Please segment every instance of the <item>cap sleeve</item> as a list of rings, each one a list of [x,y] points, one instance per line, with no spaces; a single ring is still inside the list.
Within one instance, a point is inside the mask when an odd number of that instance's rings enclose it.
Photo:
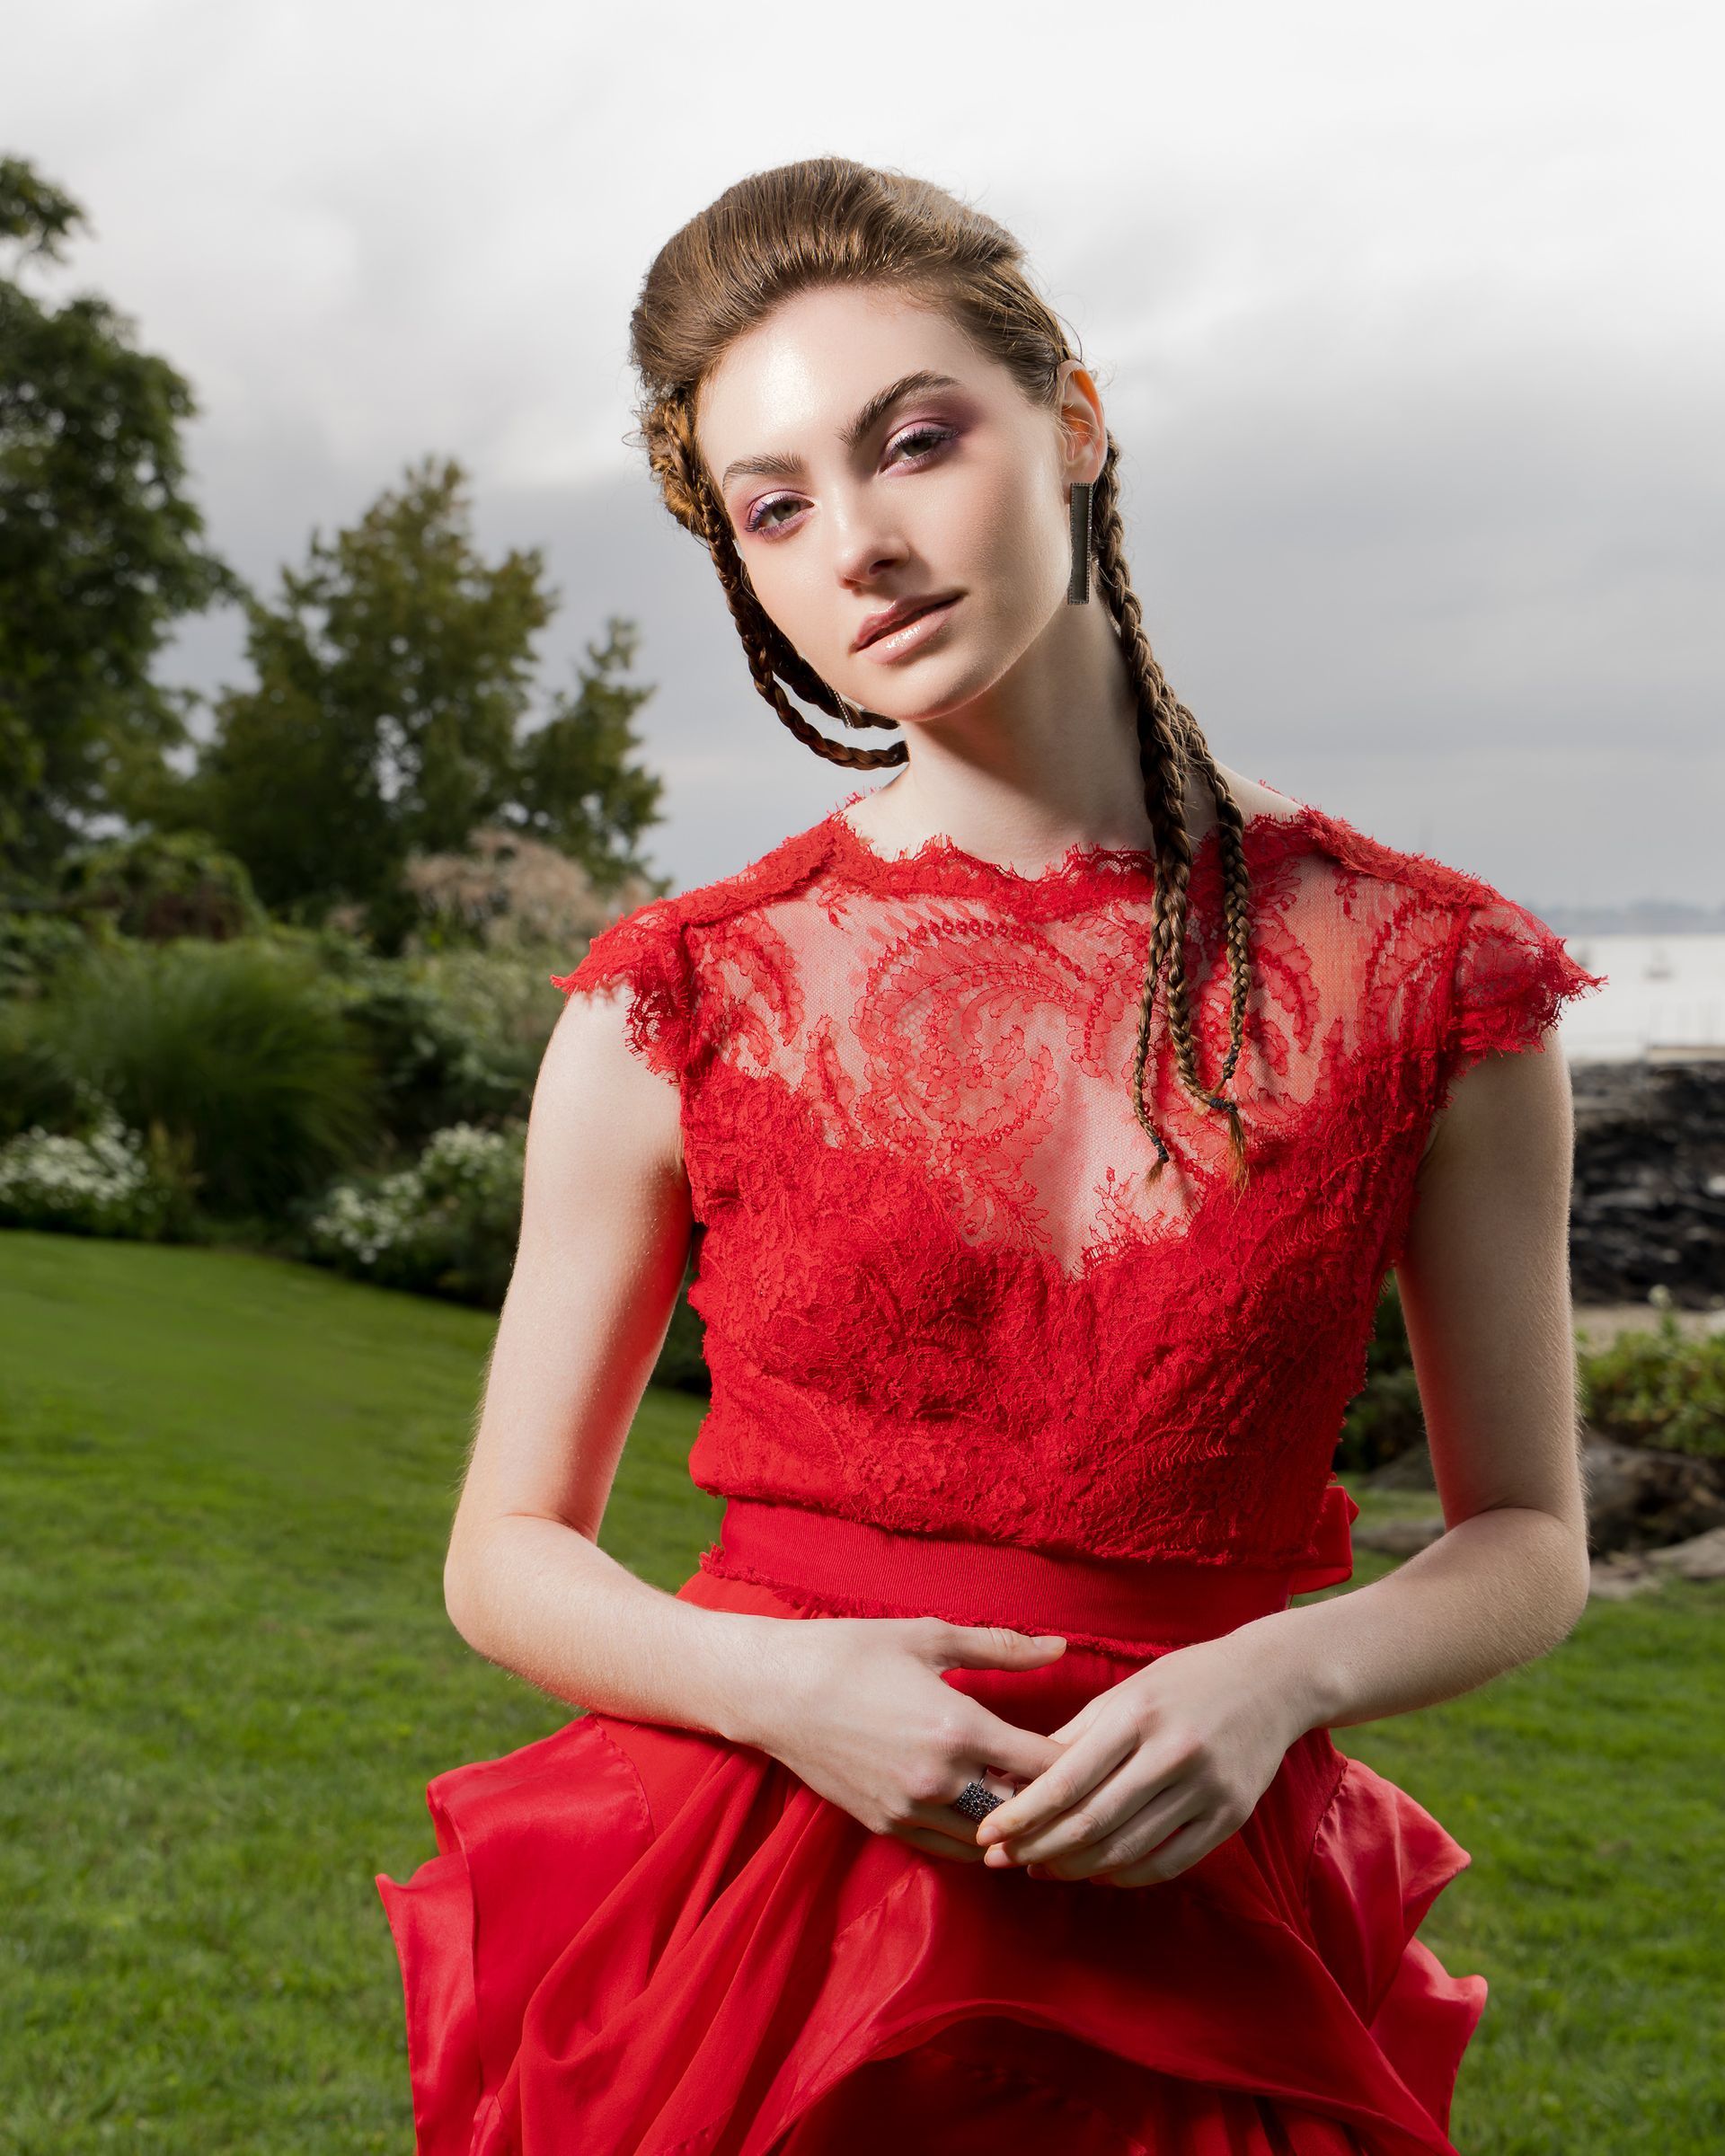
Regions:
[[[1488,1053],[1515,1053],[1543,1047],[1543,1037],[1568,1000],[1606,985],[1607,976],[1589,974],[1569,954],[1561,939],[1534,914],[1499,893],[1492,893],[1487,900],[1466,907],[1458,936],[1451,976],[1450,995],[1440,1039],[1439,1073],[1443,1094],[1460,1074]]]
[[[568,996],[579,992],[599,992],[621,985],[629,992],[625,1010],[626,1038],[631,1050],[658,1074],[677,1082],[684,1073],[694,1033],[695,987],[681,922],[666,901],[656,900],[609,925],[593,939],[585,956],[569,975],[548,976]]]

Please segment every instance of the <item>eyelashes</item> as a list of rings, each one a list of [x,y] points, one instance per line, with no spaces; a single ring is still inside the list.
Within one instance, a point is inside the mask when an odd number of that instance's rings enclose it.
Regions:
[[[949,426],[930,423],[914,427],[899,437],[894,446],[895,454],[889,461],[908,469],[920,469],[936,458],[947,445],[958,437],[959,429]],[[772,515],[782,507],[795,510],[795,498],[780,494],[756,505],[744,523],[744,531],[750,535],[768,536],[788,521]],[[918,445],[924,445],[913,455],[903,457],[896,453]]]

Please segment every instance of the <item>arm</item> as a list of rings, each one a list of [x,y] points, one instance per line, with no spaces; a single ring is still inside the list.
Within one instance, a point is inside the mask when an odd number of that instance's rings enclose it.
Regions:
[[[1447,1533],[1383,1579],[1348,1594],[1277,1613],[1248,1626],[1284,1656],[1303,1727],[1342,1727],[1396,1714],[1461,1694],[1552,1649],[1579,1621],[1589,1587],[1586,1509],[1579,1456],[1568,1246],[1574,1118],[1569,1075],[1552,1029],[1535,1052],[1488,1055],[1459,1078],[1420,1169],[1411,1234],[1397,1271]]]
[[[598,1528],[628,1431],[670,1320],[686,1259],[693,1215],[681,1155],[677,1085],[632,1054],[625,1034],[626,994],[570,996],[545,1051],[528,1120],[519,1247],[489,1362],[482,1404],[454,1521],[444,1575],[446,1606],[457,1630],[476,1651],[549,1693],[585,1707],[730,1735],[739,1721],[765,1619],[697,1608],[650,1586],[597,1546]]]

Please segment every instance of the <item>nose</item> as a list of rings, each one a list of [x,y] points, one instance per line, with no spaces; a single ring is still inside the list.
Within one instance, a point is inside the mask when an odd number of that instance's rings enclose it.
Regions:
[[[901,536],[880,520],[866,504],[839,511],[828,526],[835,534],[835,569],[840,581],[852,586],[866,586],[906,559],[909,551]]]

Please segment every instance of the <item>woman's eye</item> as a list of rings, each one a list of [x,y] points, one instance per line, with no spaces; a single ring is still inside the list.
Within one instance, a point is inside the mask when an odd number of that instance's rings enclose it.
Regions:
[[[926,425],[909,429],[892,445],[892,461],[918,464],[957,435],[955,429],[936,425]],[[775,497],[754,508],[743,526],[749,536],[775,529],[795,514],[801,505],[792,497]],[[899,452],[911,451],[909,456],[901,458]],[[774,512],[783,510],[788,514],[779,517]]]
[[[774,498],[765,503],[758,505],[747,520],[745,528],[751,535],[770,527],[771,512],[780,508],[793,509],[796,505],[787,498]]]
[[[900,437],[894,446],[896,453],[920,444],[917,455],[925,455],[930,446],[938,446],[954,437],[955,429],[938,426],[923,426],[912,429]]]

